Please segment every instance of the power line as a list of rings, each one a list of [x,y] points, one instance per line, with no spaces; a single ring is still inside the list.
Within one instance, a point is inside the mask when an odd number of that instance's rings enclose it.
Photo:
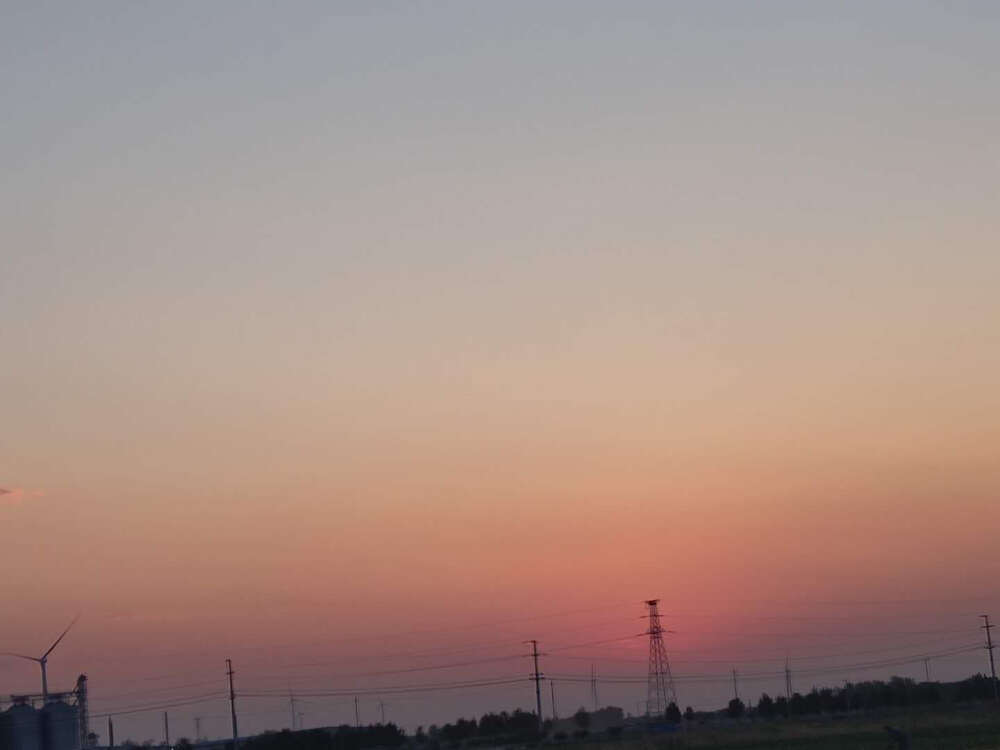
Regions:
[[[113,696],[100,696],[99,701],[114,701],[123,698],[163,693],[208,685],[217,684],[219,680],[207,680],[202,682],[189,683],[167,687],[121,693]],[[94,702],[92,698],[91,702]]]
[[[782,632],[768,631],[710,631],[700,630],[698,635],[725,636],[741,638],[746,637],[763,637],[786,638],[808,637],[835,638],[860,638],[893,637],[915,635],[928,635],[970,633],[969,627],[959,629],[940,629],[901,631],[887,631],[877,632],[869,631],[854,633],[850,632],[808,631],[786,631]],[[683,634],[684,630],[677,633]]]
[[[416,651],[393,652],[343,658],[339,658],[335,661],[317,661],[270,665],[278,669],[294,669],[317,668],[338,664],[369,661],[373,659],[396,658],[418,658],[443,654],[451,654],[478,651],[504,645],[524,644],[524,638],[508,638],[460,647],[446,646]],[[559,633],[571,632],[609,625],[619,625],[624,621],[619,618],[572,628],[560,628]],[[251,671],[243,670],[243,675],[250,675],[259,679],[288,679],[288,674],[263,674]],[[345,675],[346,676],[370,676],[366,674]],[[564,648],[573,648],[581,644],[575,644]],[[612,639],[606,642],[611,642],[616,639]]]
[[[617,637],[578,643],[574,644],[559,646],[547,649],[546,653],[550,653],[596,645],[601,645],[633,640],[648,635],[648,631]]]
[[[884,653],[892,651],[898,651],[943,643],[953,640],[950,638],[939,638],[928,641],[857,651],[816,654],[805,656],[788,656],[786,652],[774,652],[775,656],[771,658],[745,659],[673,659],[670,664],[733,664],[738,665],[777,663],[783,661],[802,662],[862,655]],[[599,658],[617,663],[646,664],[648,660],[633,659],[604,655]],[[561,654],[556,658],[589,661],[593,661],[594,655],[583,655]],[[701,653],[696,651],[672,650],[673,654],[696,653]]]
[[[297,697],[335,697],[359,695],[376,696],[384,694],[436,691],[445,691],[465,688],[513,684],[526,682],[524,677],[497,678],[455,682],[408,685],[392,687],[388,686],[360,689],[347,688],[341,689],[331,689],[301,690],[297,692]],[[268,698],[283,697],[288,692],[270,691],[240,691],[240,698]]]
[[[452,669],[506,661],[518,660],[524,658],[523,654],[512,653],[500,656],[471,660],[398,669],[371,671],[371,672],[339,673],[323,676],[327,678],[333,678],[337,679],[373,677]],[[264,675],[256,675],[257,679],[276,679],[289,680],[288,674],[268,676]]]
[[[912,658],[904,656],[852,663],[804,668],[816,661],[868,654],[883,654],[911,647],[899,646],[840,653],[792,657],[787,661],[799,663],[796,674],[813,675],[880,668],[923,661],[928,678],[927,660],[967,654],[982,648],[981,642],[972,646],[960,644]],[[494,676],[470,680],[346,690],[340,689],[322,692],[322,688],[300,694],[315,697],[338,697],[346,694],[370,696],[381,694],[414,695],[460,689],[482,689],[523,684],[524,678]],[[522,659],[524,654],[504,654],[496,656],[397,669],[339,675],[343,677],[375,677],[453,669]],[[810,631],[776,633],[732,633],[739,637],[774,635],[782,637],[825,637],[862,638],[968,633],[970,629],[939,629],[909,630],[891,632],[833,633]],[[124,715],[198,704],[226,696],[217,692],[206,695],[167,697],[147,702],[139,701],[124,707],[91,715],[96,716]],[[651,634],[647,631],[621,637],[605,638],[560,645],[547,650],[554,658],[575,659],[585,658],[592,662],[594,657],[564,652],[625,642]],[[173,692],[215,683],[215,680],[185,683],[123,693],[104,698],[105,701],[116,701],[122,698],[168,694]],[[591,663],[591,675],[558,677],[568,682],[590,682],[596,707],[597,703],[596,693],[598,682],[630,684],[642,682],[641,678],[632,676],[617,678],[613,675],[597,679],[596,670]],[[790,674],[790,667],[787,671],[747,670],[740,668],[739,677],[747,680],[768,679]],[[238,740],[236,729],[235,692],[231,660],[227,660],[229,684],[230,713],[233,720],[234,739]],[[678,676],[677,681],[702,682],[720,681],[727,678],[712,674],[693,673]],[[992,661],[994,645],[991,640],[991,624],[987,616],[983,616],[994,688],[998,686]],[[531,655],[535,659],[536,703],[541,718],[539,683],[541,677],[537,663],[537,641]],[[260,690],[239,693],[240,697],[255,698],[275,697],[276,693]],[[455,651],[473,651],[494,647],[493,644],[480,644]],[[751,664],[754,660],[720,660],[734,665]],[[175,674],[142,679],[155,680],[181,676]],[[610,657],[613,662],[633,663],[627,659]],[[693,659],[691,663],[714,663],[711,659],[699,660]],[[940,638],[919,645],[928,645],[949,639]],[[521,621],[560,615],[543,615],[538,618],[520,618]],[[511,640],[493,642],[502,645],[510,644]],[[436,651],[424,651],[422,655],[432,655]],[[293,701],[292,710],[294,728],[295,714]],[[738,694],[738,688],[734,683],[734,692]],[[422,654],[410,652],[414,657]],[[281,691],[286,697],[289,691]],[[761,659],[759,663],[770,661]]]
[[[607,603],[597,606],[577,608],[526,616],[490,620],[468,624],[396,631],[335,638],[328,638],[310,643],[267,644],[268,650],[301,648],[313,646],[325,646],[336,643],[379,642],[411,636],[430,635],[484,629],[492,629],[504,625],[514,625],[524,622],[533,622],[595,612],[617,610],[627,602],[622,601],[617,603]],[[208,650],[198,650],[186,649],[182,651],[177,650],[154,652],[160,656],[189,656],[193,653],[206,653]],[[258,651],[263,647],[259,644],[240,646],[229,645],[230,651]],[[512,643],[520,643],[522,639],[514,639]],[[106,661],[112,661],[114,657],[109,657]],[[121,661],[131,661],[122,657]]]
[[[829,674],[857,670],[872,669],[889,666],[896,666],[921,662],[927,658],[941,658],[974,652],[983,647],[979,644],[970,644],[952,649],[899,658],[803,670],[798,670],[798,674],[811,675]],[[676,682],[728,682],[732,679],[731,673],[707,673],[703,674],[684,674],[673,676]],[[598,682],[625,684],[639,684],[649,680],[637,676],[602,676]],[[786,670],[749,673],[740,673],[743,679],[759,678],[774,678],[786,675]],[[554,674],[561,681],[586,682],[592,678],[588,675],[572,674]]]
[[[226,694],[221,692],[192,697],[167,703],[148,704],[139,706],[124,707],[96,713],[91,713],[91,718],[102,718],[114,716],[125,715],[199,704],[212,700],[221,700],[226,698]]]

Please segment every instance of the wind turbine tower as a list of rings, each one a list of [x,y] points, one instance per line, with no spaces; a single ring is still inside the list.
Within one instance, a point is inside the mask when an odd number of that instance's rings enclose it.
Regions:
[[[77,621],[79,617],[78,615],[59,636],[51,646],[39,657],[30,656],[4,651],[2,655],[11,656],[28,660],[33,661],[39,664],[41,669],[43,704],[48,703],[47,665],[48,657]]]

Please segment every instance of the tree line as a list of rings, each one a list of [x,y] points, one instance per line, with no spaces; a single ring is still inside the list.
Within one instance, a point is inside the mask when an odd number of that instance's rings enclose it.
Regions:
[[[293,731],[267,732],[240,743],[241,750],[364,750],[368,748],[385,747],[393,748],[402,745],[407,739],[404,731],[393,723],[356,727],[342,725],[332,729],[316,729]]]
[[[880,709],[962,702],[991,699],[994,694],[993,680],[981,673],[961,681],[952,683],[932,682],[918,682],[910,678],[894,677],[887,681],[880,680],[849,683],[839,688],[815,688],[804,694],[796,692],[789,697],[782,695],[773,698],[765,691],[754,705],[748,705],[738,698],[731,699],[726,707],[716,712],[695,712],[689,706],[682,715],[675,703],[668,706],[663,719],[671,723],[679,723],[683,718],[691,720],[721,713],[733,718],[751,715],[764,719],[854,712]]]
[[[794,692],[791,696],[762,694],[756,702],[748,705],[738,698],[731,699],[727,706],[716,711],[695,711],[690,705],[682,712],[675,703],[670,703],[662,717],[653,718],[670,724],[709,720],[720,715],[735,719],[750,717],[765,720],[826,714],[837,714],[891,708],[965,702],[993,699],[993,680],[981,673],[954,683],[920,682],[903,677],[846,684],[838,688],[814,688],[806,693]],[[513,712],[490,712],[478,718],[461,718],[441,726],[419,727],[411,738],[393,723],[356,727],[344,725],[331,729],[269,732],[250,739],[241,745],[241,750],[366,750],[377,747],[392,748],[411,743],[433,750],[443,747],[473,747],[538,740],[553,727],[551,720],[544,722],[541,735],[536,714],[516,708]],[[592,717],[602,713],[625,722],[624,713],[617,707],[608,707],[593,715],[582,708],[571,717],[577,729],[571,735],[578,739],[588,735]],[[605,731],[609,735],[619,735],[623,727],[613,720]],[[177,744],[182,748],[189,743],[183,740]]]

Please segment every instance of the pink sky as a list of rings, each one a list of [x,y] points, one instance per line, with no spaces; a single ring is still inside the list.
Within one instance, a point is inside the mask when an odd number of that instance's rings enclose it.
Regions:
[[[980,638],[978,615],[998,606],[996,540],[1000,525],[1000,317],[997,188],[996,9],[888,4],[833,10],[779,2],[759,8],[516,3],[490,7],[372,6],[283,9],[180,6],[19,10],[0,31],[0,79],[10,91],[0,161],[0,551],[0,650],[39,654],[78,611],[83,617],[49,664],[54,686],[88,673],[97,712],[221,690],[225,658],[235,659],[242,689],[358,688],[527,674],[523,638],[551,647],[639,633],[642,599],[662,598],[680,674],[723,679],[679,682],[682,702],[709,708],[728,699],[730,662],[749,675],[800,660],[801,687],[900,671],[919,678],[922,661],[847,675],[827,667],[960,649]],[[532,707],[528,684],[383,699],[408,728],[495,708]],[[644,643],[639,639],[547,655],[568,712],[590,696],[569,674],[644,675]],[[213,737],[226,733],[225,702],[174,708],[179,734],[200,714]],[[284,697],[244,705],[247,732],[288,723]],[[982,651],[933,657],[934,673],[951,680],[985,667]],[[37,666],[4,658],[0,696],[37,687]],[[309,722],[354,721],[352,700],[302,703]],[[158,737],[157,711],[121,717],[120,737]],[[634,711],[645,685],[610,683],[602,698]],[[388,676],[355,675],[452,663],[455,651],[491,661]],[[747,691],[782,690],[783,679],[761,676]]]

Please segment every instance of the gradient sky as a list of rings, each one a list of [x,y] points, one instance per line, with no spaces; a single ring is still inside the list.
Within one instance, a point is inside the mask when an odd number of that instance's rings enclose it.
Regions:
[[[350,675],[522,653],[521,638],[566,645],[640,632],[641,599],[662,596],[680,674],[722,673],[735,661],[816,657],[839,665],[953,648],[979,640],[976,615],[1000,604],[996,550],[1000,521],[1000,98],[1000,6],[993,2],[709,3],[565,2],[121,3],[3,3],[0,30],[0,506],[0,649],[40,653],[77,611],[84,615],[49,667],[57,688],[88,672],[97,711],[220,690],[227,655],[246,684],[264,688],[411,684],[527,673],[523,659],[375,678]],[[386,699],[389,716],[409,726],[533,702],[528,684],[471,694]],[[642,639],[586,649],[546,668],[555,673],[645,674]],[[176,709],[177,734],[191,734],[190,716],[204,714],[206,734],[226,734],[225,702]],[[0,660],[0,694],[37,689],[37,669],[28,662]],[[729,698],[725,681],[680,687],[682,703],[713,708]],[[283,701],[245,707],[247,731],[289,724]],[[938,677],[958,677],[983,668],[983,652],[940,659]],[[119,737],[159,737],[156,712],[123,717]],[[307,725],[353,720],[353,704],[307,706]],[[919,677],[924,665],[812,677],[816,685],[900,672]],[[633,712],[645,685],[621,685],[601,696]],[[566,684],[565,712],[588,700],[590,686]],[[747,692],[781,691],[784,679],[762,679]]]

